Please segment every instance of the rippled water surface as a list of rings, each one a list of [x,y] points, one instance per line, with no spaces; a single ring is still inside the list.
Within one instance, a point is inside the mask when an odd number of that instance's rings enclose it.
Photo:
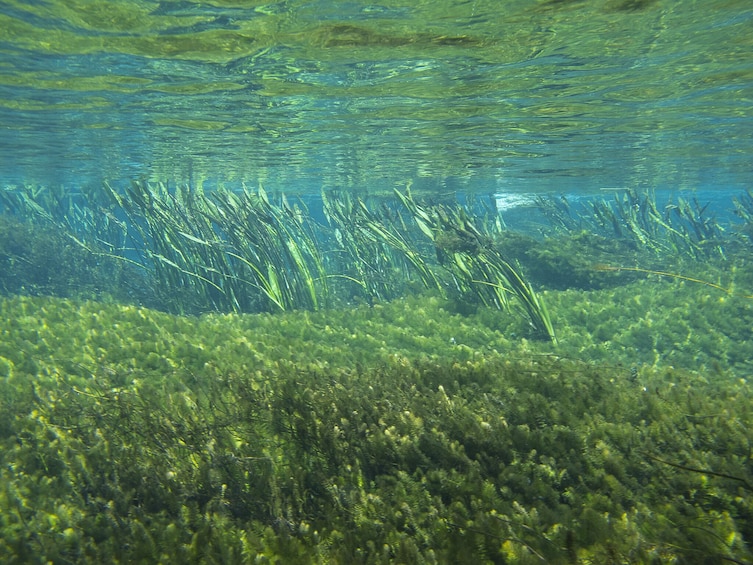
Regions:
[[[75,184],[143,178],[223,184],[263,181],[268,187],[304,192],[324,187],[381,190],[414,181],[418,186],[471,190],[587,190],[614,186],[733,189],[750,187],[753,146],[753,4],[744,0],[571,0],[385,1],[380,3],[294,0],[270,3],[237,0],[189,1],[16,0],[0,3],[0,183]]]

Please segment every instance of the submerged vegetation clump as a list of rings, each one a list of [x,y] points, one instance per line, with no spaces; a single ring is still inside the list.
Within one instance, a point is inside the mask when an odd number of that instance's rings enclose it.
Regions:
[[[122,192],[111,189],[82,195],[34,188],[0,192],[5,214],[0,216],[0,501],[0,553],[8,563],[211,562],[388,564],[473,563],[545,564],[638,563],[748,563],[753,561],[752,403],[750,386],[753,271],[748,234],[750,194],[736,201],[742,230],[723,228],[694,200],[660,207],[651,195],[617,195],[614,202],[588,203],[583,214],[566,213],[567,200],[539,200],[543,234],[513,232],[495,214],[474,214],[474,203],[436,202],[402,190],[387,200],[326,192],[318,209],[258,190],[208,192],[139,182]]]
[[[555,336],[549,314],[543,302],[525,279],[519,267],[508,261],[494,244],[490,233],[478,227],[462,207],[435,206],[426,208],[416,203],[409,192],[402,194],[397,192],[398,197],[413,215],[422,232],[433,241],[440,264],[451,273],[454,284],[463,296],[474,296],[481,304],[501,309],[509,307],[509,297],[514,297],[525,312],[536,337],[554,340]]]
[[[263,188],[256,195],[244,190],[240,195],[220,190],[207,195],[200,191],[185,188],[170,192],[163,183],[154,187],[144,183],[134,183],[124,196],[105,186],[112,200],[126,215],[135,234],[130,237],[143,265],[151,265],[156,291],[169,310],[189,311],[206,310],[243,312],[264,310],[283,311],[292,308],[317,309],[320,295],[327,296],[326,278],[316,246],[294,210],[284,200],[281,207],[272,206]]]
[[[632,189],[617,190],[612,199],[592,199],[578,205],[573,204],[565,197],[537,197],[536,206],[546,218],[555,232],[568,233],[583,231],[616,239],[635,249],[654,254],[670,254],[698,259],[714,256],[724,257],[723,238],[725,230],[713,214],[708,213],[709,204],[701,205],[697,198],[687,199],[678,196],[676,202],[669,200],[661,210],[653,191],[639,192]]]
[[[265,190],[233,192],[228,190],[205,191],[189,187],[168,188],[164,183],[135,182],[122,193],[106,186],[94,197],[28,187],[0,192],[4,206],[9,212],[36,225],[57,230],[96,259],[117,259],[144,270],[144,282],[154,301],[164,309],[175,313],[284,311],[294,309],[314,310],[331,305],[330,295],[353,296],[354,290],[370,302],[398,297],[416,273],[424,287],[444,294],[456,289],[463,299],[506,310],[509,296],[516,298],[531,326],[533,337],[554,340],[554,332],[545,306],[519,268],[505,258],[461,206],[421,206],[407,193],[396,192],[399,201],[417,223],[410,227],[394,204],[383,204],[380,213],[369,209],[363,200],[344,195],[322,195],[323,213],[330,226],[317,222],[307,210],[291,205],[283,194],[274,205]],[[432,259],[418,234],[428,235],[435,248],[436,259]],[[334,280],[342,284],[333,293],[331,287]]]
[[[139,294],[139,281],[142,277],[142,270],[115,257],[100,256],[95,259],[92,254],[70,238],[67,232],[54,225],[32,225],[13,216],[0,214],[0,295],[24,294],[34,296],[83,297],[96,298],[110,297],[122,302],[136,301],[143,297]]]
[[[585,293],[556,300],[561,328],[559,344],[511,341],[500,332],[522,322],[509,315],[504,328],[484,310],[466,317],[452,313],[445,298],[415,298],[347,311],[180,317],[140,308],[46,298],[15,297],[3,300],[0,354],[0,552],[14,562],[252,561],[264,563],[557,563],[744,562],[751,559],[753,500],[750,452],[753,417],[750,384],[735,375],[747,361],[699,360],[700,373],[682,368],[694,362],[678,354],[671,369],[634,353],[643,335],[617,324],[612,343],[588,350],[577,331],[593,332],[609,318],[610,302],[625,296],[591,296],[594,319],[578,319]],[[674,308],[674,323],[695,334],[703,329],[684,300],[698,300],[699,286],[678,299],[678,282],[670,282],[644,306],[654,313]],[[727,328],[709,332],[717,350],[741,337]],[[657,319],[658,334],[676,330]],[[689,342],[683,354],[690,356],[698,344]]]

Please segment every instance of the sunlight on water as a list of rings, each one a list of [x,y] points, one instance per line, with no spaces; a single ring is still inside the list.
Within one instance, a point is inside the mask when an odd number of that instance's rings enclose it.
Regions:
[[[275,188],[305,192],[323,185],[381,191],[421,177],[426,188],[446,186],[468,190],[581,190],[613,185],[682,187],[715,186],[735,188],[748,186],[753,78],[753,11],[745,1],[671,2],[655,0],[560,1],[366,2],[92,2],[5,2],[0,9],[0,116],[4,129],[0,182],[98,183],[105,178],[117,182],[143,177],[213,184],[263,181]]]

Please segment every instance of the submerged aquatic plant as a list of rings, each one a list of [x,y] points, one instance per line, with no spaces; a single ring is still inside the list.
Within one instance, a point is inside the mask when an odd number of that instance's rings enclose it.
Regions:
[[[636,267],[616,266],[598,264],[593,266],[594,270],[615,272],[628,271],[677,279],[707,286],[722,291],[731,296],[735,292],[732,288],[724,287],[719,284],[679,274]],[[753,299],[753,295],[749,295],[741,294],[743,298]]]
[[[549,314],[543,302],[523,276],[519,269],[503,257],[498,249],[494,247],[491,237],[480,229],[462,208],[437,205],[426,208],[415,202],[408,189],[403,193],[395,191],[401,201],[412,214],[421,231],[433,242],[440,264],[451,273],[458,289],[464,294],[471,294],[480,300],[482,304],[500,309],[508,308],[508,296],[513,296],[523,308],[534,330],[536,337],[554,340],[555,335]]]
[[[64,228],[52,221],[26,221],[10,215],[0,215],[0,294],[53,295],[63,297],[96,297],[124,300],[145,298],[141,286],[143,270],[131,263],[123,262],[119,256],[108,252],[102,246],[95,243],[90,246],[83,243]]]
[[[753,421],[749,383],[726,373],[710,378],[681,369],[643,366],[633,374],[623,362],[635,355],[634,346],[617,363],[581,361],[564,357],[562,351],[579,352],[581,344],[573,342],[580,303],[568,294],[558,355],[543,341],[517,347],[476,314],[470,321],[448,313],[442,300],[417,298],[344,312],[291,312],[273,316],[210,315],[190,319],[127,306],[24,297],[0,300],[0,503],[0,554],[13,563],[34,560],[88,563],[150,561],[193,561],[323,563],[467,563],[680,562],[745,562],[751,560],[750,444]],[[584,292],[600,325],[615,295]],[[674,307],[678,290],[669,284],[662,295],[642,294],[654,310],[665,300]],[[461,343],[448,347],[446,335],[458,335]],[[700,324],[689,310],[684,321]]]
[[[111,196],[128,215],[130,224],[136,232],[133,239],[145,262],[152,263],[157,286],[167,302],[180,290],[188,291],[188,299],[198,302],[193,308],[242,312],[275,309],[305,308],[316,309],[320,306],[320,298],[327,296],[327,281],[317,246],[296,212],[284,199],[282,207],[273,206],[262,187],[255,194],[245,189],[240,195],[219,189],[206,196],[202,191],[183,187],[170,192],[164,184],[134,183],[124,196],[110,189]]]
[[[59,248],[76,248],[76,253],[56,252],[59,256],[75,256],[60,273],[80,268],[80,274],[70,273],[69,282],[35,279],[35,269],[44,263],[30,246],[16,246],[20,253],[6,253],[5,266],[15,266],[1,284],[5,292],[68,294],[75,287],[180,313],[314,310],[364,299],[372,304],[401,297],[413,290],[460,297],[459,305],[478,304],[500,310],[517,309],[529,323],[535,337],[554,338],[552,319],[537,289],[600,288],[619,285],[640,272],[679,273],[703,267],[708,261],[727,262],[727,253],[739,254],[749,249],[740,238],[730,238],[706,207],[694,199],[677,199],[660,209],[652,192],[621,191],[611,198],[576,206],[565,198],[536,200],[541,211],[557,228],[559,235],[542,239],[504,229],[499,214],[488,207],[479,214],[455,203],[425,204],[414,199],[410,191],[396,191],[394,198],[359,198],[347,193],[322,193],[322,205],[327,224],[317,222],[318,210],[309,215],[302,202],[290,202],[282,195],[268,195],[264,189],[235,191],[221,189],[205,193],[200,188],[137,181],[124,191],[86,189],[74,194],[58,189],[27,187],[0,190],[5,217],[11,216],[38,235],[48,234]],[[746,219],[749,195],[736,199],[737,214]],[[595,270],[592,263],[634,266]]]
[[[125,250],[127,235],[127,228],[124,222],[117,217],[117,212],[104,191],[92,188],[82,187],[74,192],[62,186],[54,187],[24,185],[19,187],[6,187],[0,190],[0,202],[3,213],[47,229],[56,228],[66,237],[88,251],[102,255],[117,255]]]
[[[372,298],[384,299],[396,297],[397,284],[395,280],[396,276],[405,281],[411,280],[413,272],[417,274],[423,286],[430,289],[441,289],[441,283],[410,237],[407,229],[400,229],[392,222],[370,210],[361,198],[354,198],[347,194],[322,194],[325,215],[335,230],[335,239],[348,259],[339,265],[347,267],[348,277],[360,284]]]
[[[554,197],[537,197],[536,202],[538,209],[557,232],[579,232],[585,229],[598,234],[621,239],[654,254],[672,253],[677,256],[685,256],[697,259],[714,255],[724,257],[724,251],[720,244],[724,230],[715,217],[707,214],[709,204],[701,205],[696,198],[689,200],[679,197],[676,203],[670,201],[660,211],[654,191],[639,192],[633,189],[617,190],[612,199],[593,199],[576,209],[564,196]]]

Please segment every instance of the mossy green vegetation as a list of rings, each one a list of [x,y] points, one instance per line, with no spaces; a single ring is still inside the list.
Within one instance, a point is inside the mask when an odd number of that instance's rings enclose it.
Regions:
[[[5,212],[0,231],[0,347],[0,554],[10,563],[193,562],[322,563],[750,563],[753,532],[750,377],[753,276],[750,259],[750,194],[735,201],[740,230],[724,228],[696,201],[677,200],[660,209],[652,194],[623,193],[573,212],[565,199],[539,200],[545,238],[508,230],[494,210],[477,215],[474,205],[415,199],[408,190],[383,201],[332,193],[323,195],[321,222],[299,203],[263,191],[213,192],[136,183],[122,194],[109,189],[82,195],[31,187],[1,193]]]
[[[121,300],[133,299],[140,273],[120,260],[113,258],[101,258],[96,262],[92,261],[91,254],[69,239],[63,231],[54,226],[31,225],[9,215],[0,214],[0,294],[52,295],[63,297],[104,297],[108,295]]]
[[[749,378],[753,301],[680,279],[651,277],[598,290],[547,291],[544,295],[558,329],[558,343],[525,340],[525,319],[485,306],[460,314],[455,302],[432,294],[353,308],[250,315],[218,314],[187,318],[132,306],[42,297],[6,297],[0,304],[0,552],[8,563],[196,562],[325,563],[745,563],[753,560],[753,475],[751,465],[753,414]]]

